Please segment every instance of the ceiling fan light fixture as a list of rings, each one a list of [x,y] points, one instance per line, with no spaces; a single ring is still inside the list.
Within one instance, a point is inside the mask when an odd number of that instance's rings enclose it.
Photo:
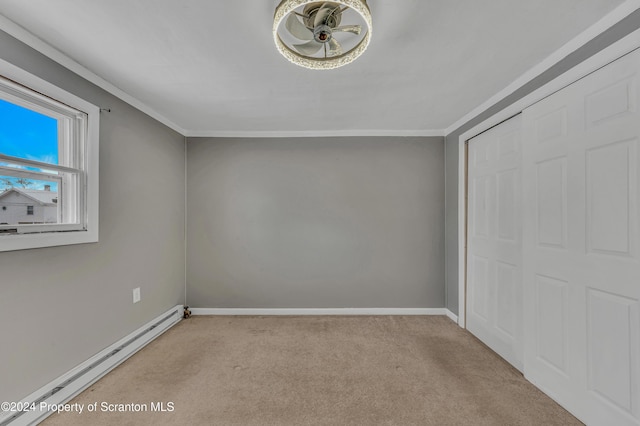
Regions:
[[[371,39],[372,27],[371,13],[365,0],[335,0],[328,2],[324,2],[316,0],[282,0],[275,10],[273,25],[273,35],[276,46],[280,53],[292,63],[310,69],[317,69],[321,70],[334,69],[349,64],[359,57],[367,48]],[[295,19],[292,35],[300,35],[300,31],[308,30],[311,36],[300,39],[307,42],[300,45],[288,45],[282,38],[279,33],[281,25],[288,18],[287,29],[289,29],[290,19]],[[355,11],[362,19],[366,25],[366,32],[357,25],[338,26],[342,12],[349,9]],[[363,38],[352,48],[344,52],[341,46],[333,36],[333,32],[361,36]],[[304,22],[311,21],[311,17],[301,14],[295,10],[305,5],[305,10],[315,4],[321,5],[314,9],[316,16],[312,28]],[[324,56],[313,56],[313,52],[321,51],[324,46]],[[333,13],[325,11],[334,6]],[[306,21],[300,22],[298,17],[302,17]],[[295,14],[295,18],[290,18],[290,14]]]

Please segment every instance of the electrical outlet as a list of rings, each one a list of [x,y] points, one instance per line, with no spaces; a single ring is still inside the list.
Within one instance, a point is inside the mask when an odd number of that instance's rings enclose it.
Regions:
[[[140,289],[139,287],[133,289],[133,303],[137,303],[140,302],[141,298],[141,294]]]

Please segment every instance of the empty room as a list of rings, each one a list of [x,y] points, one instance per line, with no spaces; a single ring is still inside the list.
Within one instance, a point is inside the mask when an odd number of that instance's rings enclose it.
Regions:
[[[640,425],[640,0],[441,1],[421,0],[209,0],[0,0],[0,426],[45,425]]]

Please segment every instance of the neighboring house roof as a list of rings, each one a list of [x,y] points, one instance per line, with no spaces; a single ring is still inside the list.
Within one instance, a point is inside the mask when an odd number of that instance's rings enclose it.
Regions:
[[[12,192],[22,195],[42,205],[55,205],[55,202],[53,200],[58,198],[58,193],[56,192],[41,190],[34,190],[18,188],[13,188],[6,190],[0,194],[0,200],[7,195]]]

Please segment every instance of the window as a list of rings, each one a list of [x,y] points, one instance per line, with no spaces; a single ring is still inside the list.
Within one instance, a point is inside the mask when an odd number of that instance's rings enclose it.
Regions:
[[[93,242],[98,240],[98,130],[99,108],[5,62],[0,61],[0,207],[0,251]]]

